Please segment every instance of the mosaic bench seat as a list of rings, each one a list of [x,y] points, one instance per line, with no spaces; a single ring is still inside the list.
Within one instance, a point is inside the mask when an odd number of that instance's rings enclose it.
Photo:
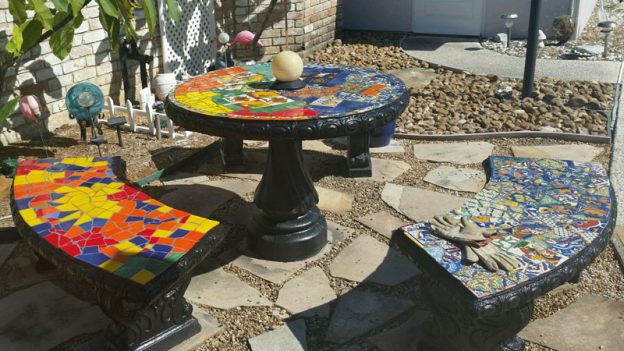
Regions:
[[[43,261],[58,267],[68,278],[70,290],[78,295],[95,301],[113,322],[105,332],[107,349],[128,350],[167,349],[200,331],[198,322],[192,315],[192,306],[182,297],[191,279],[191,272],[222,239],[223,234],[218,222],[197,216],[169,207],[125,183],[125,165],[119,157],[107,158],[98,157],[30,160],[20,163],[15,176],[11,192],[11,206],[14,222],[21,235]]]
[[[429,224],[418,223],[399,228],[393,236],[399,247],[419,264],[423,272],[422,290],[433,309],[430,320],[425,324],[421,343],[425,349],[444,350],[524,350],[524,342],[516,334],[527,325],[533,309],[533,300],[565,282],[577,280],[580,274],[607,245],[614,225],[616,210],[614,196],[605,170],[598,164],[556,160],[503,157],[490,157],[489,162],[489,183],[473,199],[451,213],[457,218],[461,216],[469,217],[482,228],[496,228],[499,233],[490,244],[516,256],[521,262],[521,267],[511,271],[488,271],[479,264],[466,264],[459,245],[434,236]]]

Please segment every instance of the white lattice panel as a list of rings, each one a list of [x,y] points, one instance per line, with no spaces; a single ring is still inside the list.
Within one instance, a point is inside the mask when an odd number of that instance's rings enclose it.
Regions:
[[[207,72],[209,67],[214,61],[217,53],[216,36],[216,30],[214,14],[213,0],[179,0],[181,19],[177,24],[167,17],[163,0],[161,0],[159,8],[161,32],[163,48],[164,69],[166,73],[176,73],[178,80],[185,74],[193,76]]]

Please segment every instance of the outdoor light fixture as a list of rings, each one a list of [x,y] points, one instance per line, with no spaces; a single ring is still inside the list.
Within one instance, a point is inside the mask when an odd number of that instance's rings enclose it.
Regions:
[[[500,17],[505,20],[505,26],[507,29],[507,47],[511,46],[510,45],[511,35],[511,29],[513,25],[515,20],[518,19],[518,15],[514,13],[510,14],[504,14]]]
[[[615,22],[611,21],[605,21],[597,23],[599,28],[600,28],[601,36],[603,37],[604,41],[604,45],[603,58],[607,58],[608,48],[608,39],[610,35],[615,28],[616,26]]]

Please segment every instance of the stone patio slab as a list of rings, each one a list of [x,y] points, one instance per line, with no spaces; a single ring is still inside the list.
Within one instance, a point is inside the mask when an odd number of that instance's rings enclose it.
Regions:
[[[545,158],[577,161],[582,162],[590,162],[602,152],[602,148],[590,145],[581,145],[568,144],[564,145],[550,145],[528,146],[513,146],[512,149],[514,156],[518,157],[541,158]]]
[[[410,68],[391,70],[386,72],[393,75],[402,80],[408,89],[411,88],[419,88],[427,86],[437,75],[434,70],[414,67]]]
[[[442,193],[406,186],[391,183],[387,183],[382,192],[382,200],[394,209],[415,221],[420,221],[428,219],[436,215],[443,214],[455,208],[460,207],[470,199]]]
[[[382,211],[364,216],[357,218],[357,221],[370,228],[376,232],[390,239],[393,231],[409,223],[407,223],[396,217],[386,211]]]
[[[396,250],[383,243],[367,235],[361,235],[339,253],[330,265],[330,274],[335,277],[339,277],[353,281],[360,282],[367,281],[392,286],[396,285],[416,276],[419,272],[415,264]]]
[[[9,257],[13,252],[17,244],[20,239],[17,230],[13,226],[9,228],[4,228],[0,229],[0,267],[2,267],[4,263]]]
[[[335,299],[336,295],[330,284],[329,280],[321,268],[314,267],[300,275],[285,283],[279,292],[276,305],[282,307],[292,314],[300,314],[307,317],[315,316],[328,317],[330,312],[329,303]]]
[[[226,272],[221,268],[217,268],[212,271],[193,277],[189,286],[185,294],[185,298],[193,303],[206,305],[221,309],[228,309],[241,306],[270,306],[273,304],[257,290],[240,280],[236,275]]]
[[[414,310],[412,317],[398,327],[387,330],[368,338],[368,341],[383,351],[412,351],[418,349],[419,333],[423,323],[426,319],[429,312],[422,310]]]
[[[354,196],[350,194],[326,188],[320,187],[315,187],[319,197],[319,202],[317,205],[319,209],[328,211],[336,213],[346,213],[352,209],[352,203],[354,199]]]
[[[16,255],[5,261],[5,265],[9,267],[9,273],[6,281],[8,290],[13,290],[42,282],[49,279],[54,272],[54,270],[41,273],[37,272],[33,263],[33,259],[31,257],[32,253],[30,251],[26,251],[23,255]]]
[[[412,168],[406,162],[394,160],[382,159],[371,157],[372,169],[372,177],[360,177],[350,178],[356,181],[371,181],[382,182],[391,181],[397,178]]]
[[[467,168],[458,168],[446,166],[441,166],[432,170],[426,174],[424,181],[447,189],[460,191],[477,193],[483,188],[486,182],[486,176],[484,170],[479,170]]]
[[[170,351],[183,351],[194,350],[206,342],[206,340],[216,335],[221,333],[223,329],[216,319],[196,306],[193,311],[193,315],[198,321],[201,328],[200,332],[190,338],[170,349]]]
[[[621,350],[624,343],[624,302],[612,300],[603,297],[592,295],[588,295],[580,298],[574,303],[547,318],[534,321],[518,334],[523,338],[556,350],[576,351],[595,350]]]
[[[241,197],[249,193],[254,193],[259,183],[255,181],[242,180],[238,179],[222,179],[220,180],[212,181],[204,183],[204,184],[209,186],[226,190],[236,194]]]
[[[380,147],[370,147],[368,151],[372,154],[402,153],[404,153],[405,149],[401,141],[392,138],[388,145]],[[323,142],[329,147],[332,147],[337,149],[346,150],[349,142],[347,137],[341,137],[337,138],[331,139],[327,139]]]
[[[336,243],[341,241],[352,235],[355,231],[354,229],[340,225],[336,223],[326,219],[328,230],[328,234],[327,238],[328,242],[332,243]]]
[[[416,158],[436,162],[445,162],[457,164],[469,164],[480,163],[491,155],[494,145],[486,142],[466,142],[462,143],[448,143],[420,144],[414,145],[414,154]]]
[[[249,339],[249,344],[252,351],[307,351],[306,325],[304,319],[298,319],[276,329],[271,331]]]
[[[200,184],[208,181],[208,177],[204,175],[194,173],[182,172],[176,172],[176,173],[162,177],[160,180],[165,186],[184,185]]]
[[[192,184],[194,185],[183,186],[166,193],[159,198],[160,201],[169,206],[197,215],[209,218],[212,213],[226,202],[237,196],[236,193],[226,190],[201,184]]]
[[[401,314],[413,306],[413,302],[411,300],[389,296],[381,293],[371,292],[359,289],[354,289],[344,295],[339,297],[337,303],[336,307],[331,319],[326,336],[327,341],[338,343],[344,343],[371,330],[380,326]]]
[[[78,335],[98,332],[105,329],[110,321],[101,311],[98,307],[79,300],[50,282],[44,282],[16,292],[0,300],[0,311],[2,311],[2,323],[0,323],[0,350],[33,351],[48,350]]]
[[[328,244],[316,255],[308,259],[302,261],[286,262],[281,262],[265,260],[251,257],[240,253],[234,260],[226,259],[226,261],[239,268],[246,270],[259,277],[275,284],[281,285],[287,280],[296,272],[304,268],[307,264],[317,260],[325,256],[331,249],[331,245]],[[228,253],[226,254],[230,255],[233,253]]]

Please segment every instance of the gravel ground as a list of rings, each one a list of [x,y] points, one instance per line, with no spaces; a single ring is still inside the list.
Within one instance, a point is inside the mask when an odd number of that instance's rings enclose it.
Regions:
[[[410,102],[406,110],[397,121],[397,131],[412,134],[455,134],[526,130],[537,131],[552,131],[606,136],[607,115],[611,114],[615,85],[596,82],[561,81],[548,78],[536,79],[534,96],[522,99],[521,95],[522,83],[517,79],[505,79],[492,75],[486,77],[454,72],[441,68],[436,68],[437,77],[424,88],[410,88]],[[414,67],[429,68],[431,64],[417,60],[402,52],[398,46],[401,36],[395,34],[348,32],[331,46],[306,57],[311,61],[359,65],[386,71]]]
[[[609,48],[607,57],[603,58],[601,53],[604,45],[604,41],[601,37],[600,30],[597,26],[599,19],[599,7],[600,1],[596,2],[596,7],[591,17],[579,38],[575,40],[571,40],[562,45],[558,45],[558,42],[554,40],[545,40],[546,47],[538,49],[538,57],[548,59],[557,59],[561,58],[566,59],[599,60],[620,61],[624,60],[624,3],[619,2],[619,0],[604,0],[604,9],[610,21],[614,21],[617,25],[609,38]],[[502,44],[491,39],[482,41],[482,45],[488,49],[514,56],[524,57],[526,53],[526,40],[513,40],[509,48]],[[600,55],[590,56],[584,56],[574,55],[572,49],[582,45],[588,45],[600,47]]]

